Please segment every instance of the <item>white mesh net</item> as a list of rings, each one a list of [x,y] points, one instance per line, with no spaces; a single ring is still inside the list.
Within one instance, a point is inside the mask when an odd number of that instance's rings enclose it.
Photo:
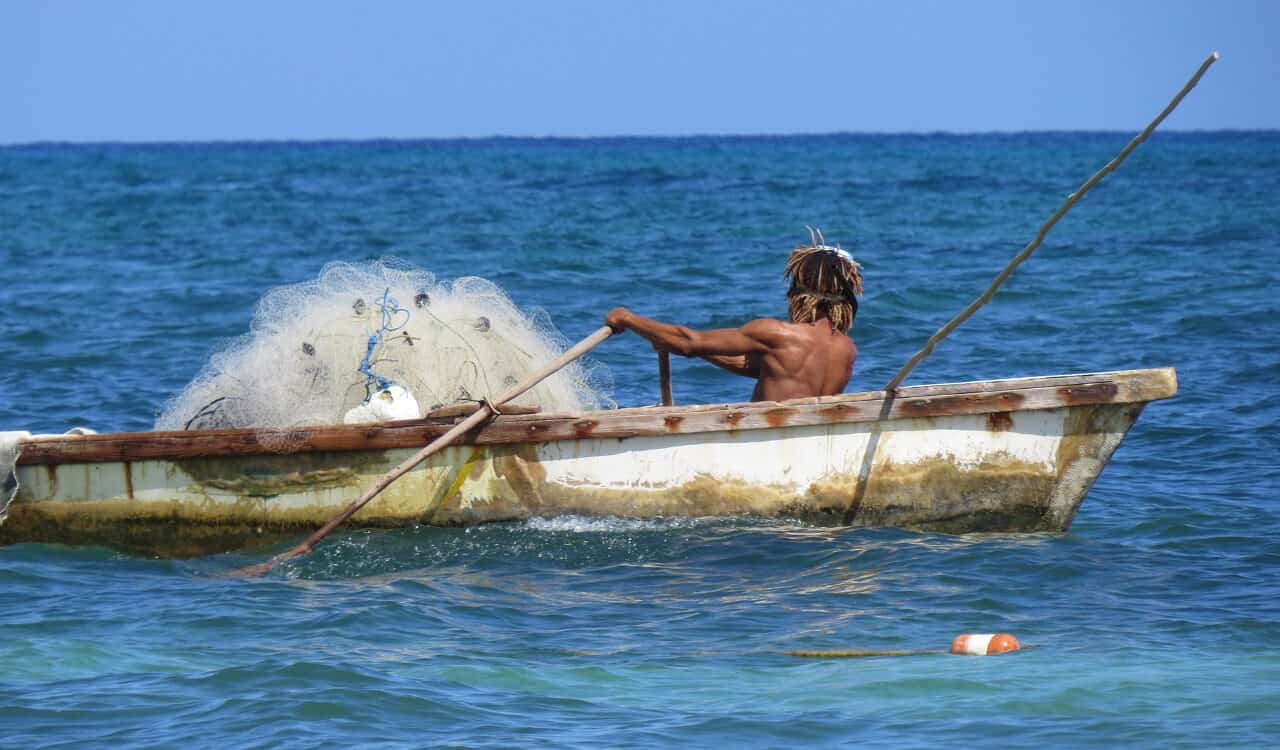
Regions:
[[[423,411],[461,401],[496,397],[559,354],[566,345],[544,312],[522,313],[497,286],[481,278],[465,277],[450,283],[437,282],[433,274],[399,262],[385,261],[364,264],[330,263],[323,268],[317,280],[273,289],[259,301],[249,333],[214,355],[201,372],[168,406],[155,424],[157,430],[257,427],[281,432],[297,426],[342,423],[345,416],[379,394],[397,385],[408,391]],[[611,406],[605,391],[609,378],[605,369],[573,363],[512,402],[558,412]]]

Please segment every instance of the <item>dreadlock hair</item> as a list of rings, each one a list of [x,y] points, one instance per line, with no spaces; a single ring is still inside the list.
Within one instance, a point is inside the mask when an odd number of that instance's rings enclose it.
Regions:
[[[796,323],[812,323],[825,314],[834,331],[846,332],[852,327],[858,308],[857,295],[862,294],[862,278],[859,264],[844,250],[827,245],[821,231],[808,226],[811,243],[798,245],[789,255],[784,272],[784,278],[790,278],[790,286],[787,293],[790,317]]]

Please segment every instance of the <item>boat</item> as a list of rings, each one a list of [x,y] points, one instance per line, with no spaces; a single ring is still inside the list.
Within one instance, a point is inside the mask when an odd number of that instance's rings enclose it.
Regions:
[[[349,521],[347,527],[456,526],[567,515],[643,518],[746,516],[794,518],[817,524],[899,527],[940,532],[1062,532],[1069,527],[1086,493],[1147,403],[1176,394],[1176,372],[1162,368],[928,385],[789,401],[646,407],[564,413],[506,413],[496,416],[403,476]],[[286,430],[234,429],[30,436],[18,443],[17,487],[0,530],[0,544],[31,542],[102,545],[134,553],[181,558],[274,544],[317,529],[392,468],[455,425],[466,409],[451,407],[421,419],[375,424],[319,426]]]

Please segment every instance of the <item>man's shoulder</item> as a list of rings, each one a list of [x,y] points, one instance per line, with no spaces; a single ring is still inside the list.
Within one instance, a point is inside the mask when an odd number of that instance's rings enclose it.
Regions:
[[[760,318],[748,322],[739,329],[744,335],[770,345],[779,345],[788,340],[803,341],[813,341],[816,328],[811,324],[802,324],[770,318]],[[852,337],[847,335],[831,336],[830,341],[838,346],[843,346],[856,350]],[[824,334],[828,331],[826,325],[820,325],[821,330]],[[822,336],[823,342],[827,342],[828,337]]]
[[[789,331],[790,324],[774,318],[756,318],[741,326],[739,330],[745,335],[754,338],[763,340],[786,335]]]

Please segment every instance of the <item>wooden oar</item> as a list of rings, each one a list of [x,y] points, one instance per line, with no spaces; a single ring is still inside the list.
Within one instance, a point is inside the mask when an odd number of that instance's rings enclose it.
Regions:
[[[357,512],[387,487],[427,458],[443,449],[493,415],[497,407],[520,396],[612,335],[615,331],[607,326],[604,326],[491,402],[483,402],[475,412],[387,473],[372,487],[299,545],[260,564],[239,569],[228,574],[232,576],[251,576],[263,574],[281,562],[309,553],[317,543]]]
[[[665,351],[658,352],[658,354],[661,400],[661,405],[665,406],[669,406],[673,405],[673,396],[671,383],[670,362],[669,352]]]

